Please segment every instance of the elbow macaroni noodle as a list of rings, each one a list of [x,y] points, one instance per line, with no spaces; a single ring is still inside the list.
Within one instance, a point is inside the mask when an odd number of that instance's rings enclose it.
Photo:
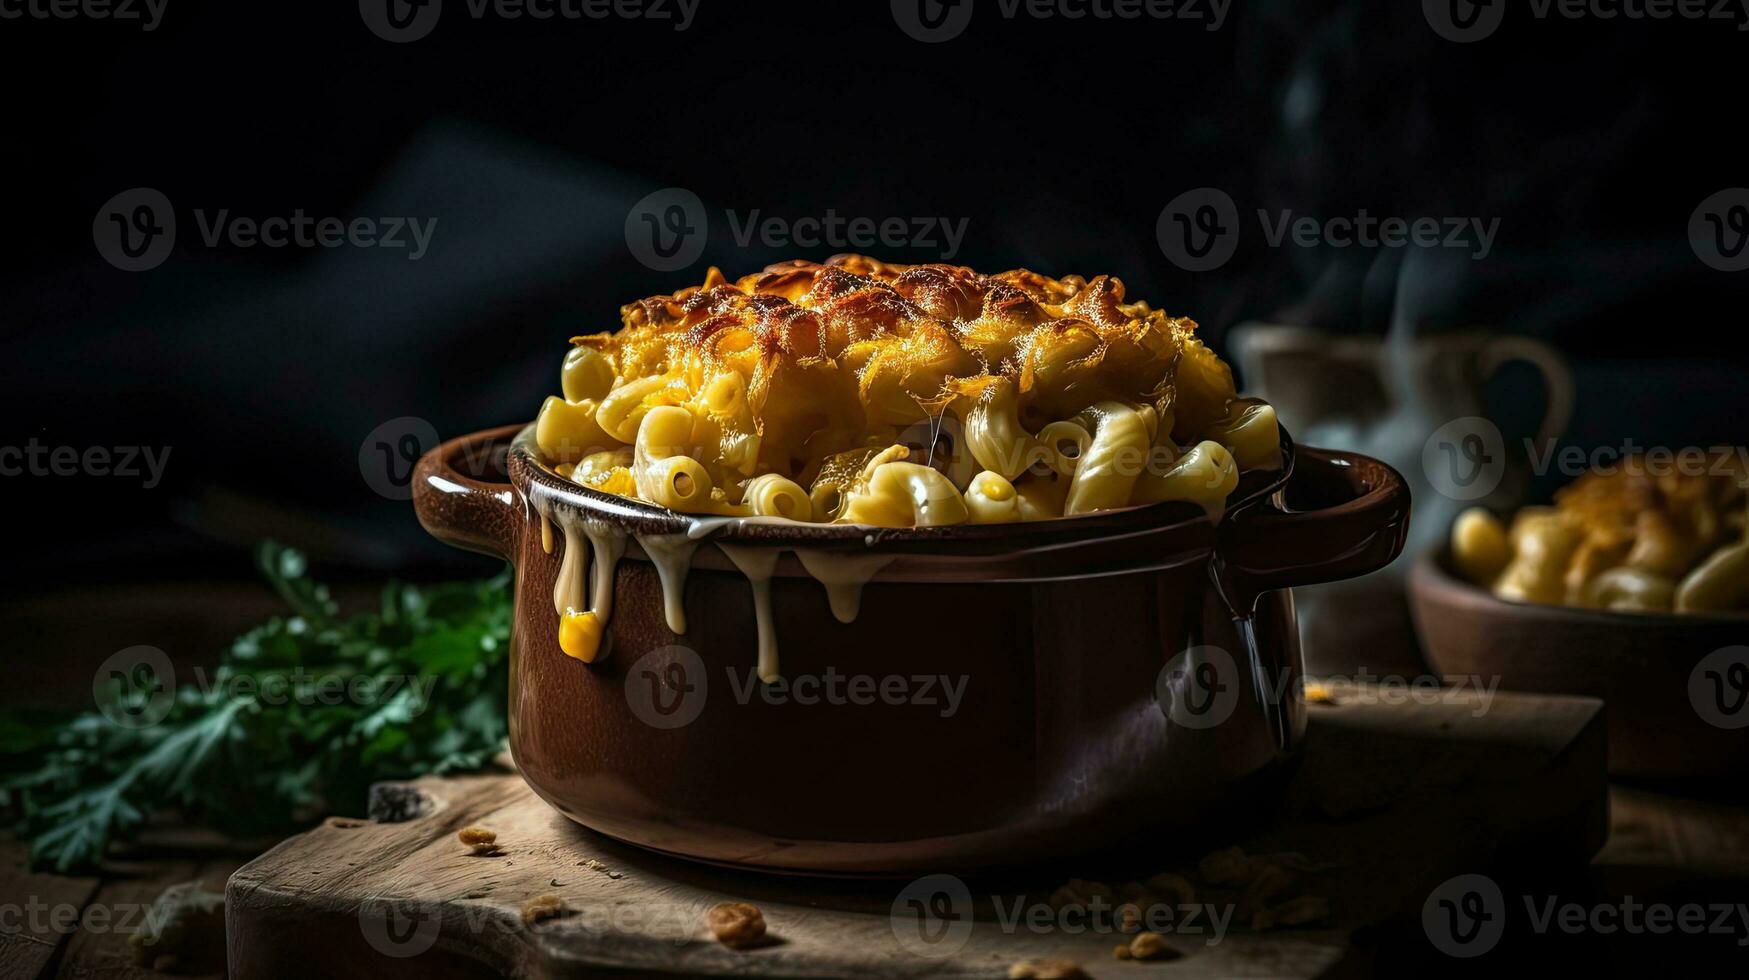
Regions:
[[[1022,270],[987,277],[957,266],[895,266],[858,256],[842,256],[825,265],[787,262],[731,283],[713,268],[703,285],[628,305],[619,332],[575,338],[561,369],[561,395],[547,398],[535,422],[535,443],[546,461],[574,482],[684,512],[903,527],[1043,520],[1166,501],[1186,501],[1218,514],[1244,471],[1280,468],[1281,456],[1275,412],[1266,403],[1236,399],[1230,369],[1194,336],[1195,324],[1125,300],[1123,285],[1112,277],[1052,279]]]
[[[1749,540],[1745,539],[1748,476],[1725,455],[1699,473],[1655,472],[1637,455],[1611,471],[1587,473],[1557,494],[1555,507],[1524,507],[1507,524],[1480,507],[1460,514],[1451,531],[1451,556],[1457,572],[1509,600],[1628,612],[1713,613],[1749,611]]]

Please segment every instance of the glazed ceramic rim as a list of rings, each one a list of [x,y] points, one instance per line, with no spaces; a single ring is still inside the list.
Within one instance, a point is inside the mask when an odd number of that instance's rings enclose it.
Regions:
[[[729,519],[709,535],[710,540],[826,549],[878,547],[899,551],[942,553],[942,546],[957,546],[947,553],[988,554],[1037,550],[1054,546],[1082,545],[1140,534],[1155,535],[1200,527],[1210,532],[1240,512],[1269,500],[1285,488],[1294,471],[1295,447],[1286,428],[1278,428],[1283,464],[1278,470],[1244,473],[1221,516],[1210,516],[1193,504],[1179,500],[1041,521],[985,525],[964,524],[924,528],[895,528],[858,524],[821,524],[772,519]],[[532,422],[512,437],[507,453],[512,484],[525,475],[528,495],[609,519],[637,533],[662,534],[684,533],[700,519],[644,501],[583,487],[559,475],[542,459],[534,445]]]

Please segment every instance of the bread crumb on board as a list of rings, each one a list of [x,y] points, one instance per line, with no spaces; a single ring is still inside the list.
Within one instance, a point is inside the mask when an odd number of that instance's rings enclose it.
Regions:
[[[745,902],[715,904],[706,914],[706,924],[717,940],[726,947],[739,950],[752,948],[763,943],[766,935],[766,924],[761,909]]]
[[[496,832],[480,826],[470,826],[461,830],[457,835],[460,842],[470,848],[475,855],[484,856],[500,853]]]
[[[559,917],[567,911],[561,896],[549,893],[530,900],[521,907],[521,918],[524,924],[531,925],[544,920]]]

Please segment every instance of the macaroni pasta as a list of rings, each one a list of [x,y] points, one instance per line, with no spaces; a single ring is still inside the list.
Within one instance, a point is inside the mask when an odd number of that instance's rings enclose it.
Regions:
[[[625,306],[621,331],[577,337],[561,368],[561,395],[548,398],[535,421],[535,441],[546,461],[580,484],[687,512],[903,527],[1040,520],[1179,499],[1217,513],[1245,470],[1279,468],[1281,457],[1275,414],[1266,403],[1236,399],[1230,369],[1194,336],[1196,324],[1126,300],[1122,283],[1111,277],[1051,279],[1023,269],[991,276],[948,265],[903,266],[843,255],[824,265],[790,261],[731,282],[713,268],[702,285]]]

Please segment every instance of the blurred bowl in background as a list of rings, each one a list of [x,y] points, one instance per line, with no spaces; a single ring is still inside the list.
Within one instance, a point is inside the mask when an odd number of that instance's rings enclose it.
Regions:
[[[1591,696],[1605,700],[1612,775],[1683,783],[1708,793],[1741,793],[1741,777],[1749,771],[1749,633],[1749,616],[1641,614],[1513,602],[1501,599],[1454,574],[1447,547],[1421,553],[1409,576],[1411,611],[1429,669],[1447,678],[1476,676],[1485,687],[1498,677],[1501,690]],[[1727,777],[1731,782],[1708,788],[1700,782]]]

